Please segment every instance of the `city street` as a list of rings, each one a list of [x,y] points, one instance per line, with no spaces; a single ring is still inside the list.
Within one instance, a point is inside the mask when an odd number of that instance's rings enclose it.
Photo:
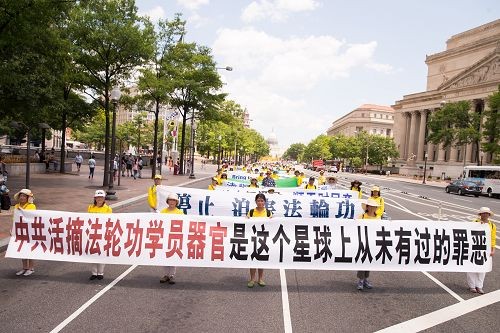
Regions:
[[[341,271],[265,270],[266,287],[246,288],[248,271],[244,269],[178,268],[175,285],[160,284],[159,280],[163,273],[162,267],[107,265],[104,280],[97,282],[88,281],[89,265],[64,262],[38,261],[36,274],[28,278],[19,278],[14,275],[19,266],[19,260],[1,258],[0,276],[2,291],[0,320],[3,332],[48,332],[52,330],[64,332],[163,332],[167,331],[190,332],[196,331],[209,332],[231,331],[252,332],[372,332],[392,327],[395,332],[421,331],[429,325],[428,332],[490,332],[498,326],[498,313],[500,309],[500,281],[495,278],[500,272],[500,263],[498,255],[494,258],[493,271],[487,274],[485,284],[486,295],[480,296],[468,292],[464,273],[388,272],[372,272],[373,290],[360,292],[355,289],[356,272]],[[444,186],[438,187],[404,182],[397,178],[342,173],[338,175],[341,186],[347,186],[354,177],[362,181],[364,190],[375,184],[380,185],[386,202],[386,211],[392,219],[471,221],[480,206],[488,206],[495,212],[500,212],[500,200],[483,197],[463,197],[444,193]],[[145,200],[142,199],[115,212],[144,212],[148,210]],[[209,180],[200,180],[188,186],[205,189]],[[419,321],[405,322],[424,315]],[[499,220],[495,215],[492,219],[498,224]]]

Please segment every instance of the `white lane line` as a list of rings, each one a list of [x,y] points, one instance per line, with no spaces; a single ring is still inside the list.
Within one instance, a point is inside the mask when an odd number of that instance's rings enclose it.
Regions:
[[[61,331],[65,327],[73,320],[76,318],[91,305],[115,285],[135,269],[139,265],[133,265],[124,272],[109,284],[90,299],[72,314],[51,331],[51,333],[56,333]]]
[[[291,315],[290,314],[289,303],[287,287],[286,274],[284,269],[280,269],[279,272],[280,272],[281,292],[282,300],[283,316],[285,333],[292,333]]]
[[[374,333],[388,333],[411,332],[419,332],[464,315],[500,301],[500,289],[481,296],[471,298],[469,300],[454,304],[427,314],[386,328]]]
[[[465,300],[462,298],[437,279],[427,272],[423,271],[422,273],[427,276],[427,277],[433,281],[439,286],[449,293],[450,294],[456,299],[460,302],[462,302]]]

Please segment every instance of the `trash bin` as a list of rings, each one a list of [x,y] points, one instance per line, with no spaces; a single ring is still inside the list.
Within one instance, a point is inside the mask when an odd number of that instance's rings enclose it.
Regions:
[[[174,173],[172,174],[177,175],[178,175],[179,171],[179,166],[178,164],[174,164]]]

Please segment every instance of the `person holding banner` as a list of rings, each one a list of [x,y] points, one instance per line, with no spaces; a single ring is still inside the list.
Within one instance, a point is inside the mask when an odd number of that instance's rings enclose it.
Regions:
[[[266,179],[265,177],[262,181],[262,186],[265,187],[276,187],[276,183],[275,181],[272,177],[272,175],[271,171],[268,170],[266,173]]]
[[[258,193],[255,198],[256,208],[250,209],[247,215],[247,218],[265,218],[263,217],[272,218],[272,212],[266,208],[266,198],[264,194]],[[258,270],[258,282],[259,286],[263,287],[266,285],[263,279],[264,269],[256,269],[250,268],[250,280],[247,284],[247,288],[253,288],[255,284],[255,275]]]
[[[258,177],[257,175],[257,180],[258,182],[262,182],[262,181],[265,177],[264,178],[264,174],[265,173],[261,172],[260,172]]]
[[[257,179],[256,178],[252,178],[250,181],[250,185],[247,187],[252,188],[259,188],[259,186],[257,182]]]
[[[157,193],[157,186],[161,185],[162,181],[162,176],[158,174],[154,176],[154,184],[149,187],[148,190],[148,196],[147,200],[150,207],[151,212],[157,212],[157,196],[156,191]]]
[[[299,171],[297,169],[294,173],[295,176],[297,180],[297,185],[299,188],[302,184],[302,178]]]
[[[315,182],[315,178],[314,177],[310,177],[308,182],[305,186],[305,189],[314,190],[318,189],[317,188],[317,186],[313,183]]]
[[[166,202],[168,206],[160,211],[161,214],[169,214],[184,215],[184,212],[177,207],[179,200],[177,194],[173,193],[169,193],[167,197]],[[175,284],[175,280],[176,268],[175,266],[165,266],[165,275],[160,279],[160,283],[164,283],[168,282],[170,284]]]
[[[377,212],[377,217],[381,218],[385,210],[384,200],[380,195],[380,187],[378,186],[373,186],[371,189],[371,194],[369,199],[371,199],[377,202],[378,202],[379,206],[377,209],[376,214]]]
[[[337,189],[337,179],[335,177],[331,176],[327,178],[327,183],[326,185],[328,190],[333,190]]]
[[[490,208],[486,207],[481,207],[478,212],[479,218],[475,219],[474,222],[478,222],[482,224],[488,224],[491,231],[491,249],[490,256],[493,256],[495,252],[496,240],[496,225],[489,218],[494,215]],[[484,294],[483,285],[486,273],[484,272],[469,272],[466,274],[469,290],[474,293]]]
[[[14,199],[18,202],[17,203],[14,208],[15,209],[32,210],[36,210],[36,206],[33,202],[34,198],[32,191],[28,189],[23,189],[14,195]],[[22,259],[23,270],[16,272],[16,276],[29,276],[34,273],[34,260],[30,259]]]
[[[360,219],[380,219],[380,216],[377,215],[377,210],[379,207],[379,203],[371,198],[369,198],[366,203],[363,203],[362,205],[364,212],[360,217]],[[358,271],[357,274],[358,281],[357,285],[357,289],[361,291],[365,288],[367,289],[371,289],[373,288],[372,284],[368,280],[370,273],[370,271]]]
[[[320,172],[320,176],[318,178],[318,185],[326,185],[327,180],[325,176],[324,175],[324,170],[321,170]]]
[[[106,194],[104,190],[96,190],[94,196],[94,203],[88,206],[87,213],[112,213],[112,208],[108,206],[105,202],[105,198]],[[88,280],[96,280],[94,279],[102,280],[104,272],[105,264],[100,264],[96,263],[91,265],[91,275]]]
[[[356,191],[360,194],[358,196],[360,200],[362,197],[362,192],[361,187],[362,183],[360,181],[356,180],[354,180],[351,184],[350,190],[355,191]]]
[[[217,178],[213,176],[212,181],[210,185],[209,183],[208,190],[215,190],[215,189],[218,185],[219,183]]]
[[[218,181],[218,185],[222,185],[224,181],[227,181],[228,177],[227,173],[222,173]]]

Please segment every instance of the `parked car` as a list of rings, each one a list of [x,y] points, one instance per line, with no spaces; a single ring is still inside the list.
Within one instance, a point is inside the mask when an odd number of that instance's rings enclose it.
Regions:
[[[460,195],[471,194],[477,197],[481,194],[482,189],[477,183],[470,181],[460,180],[456,180],[452,182],[445,188],[446,193],[457,193]]]

